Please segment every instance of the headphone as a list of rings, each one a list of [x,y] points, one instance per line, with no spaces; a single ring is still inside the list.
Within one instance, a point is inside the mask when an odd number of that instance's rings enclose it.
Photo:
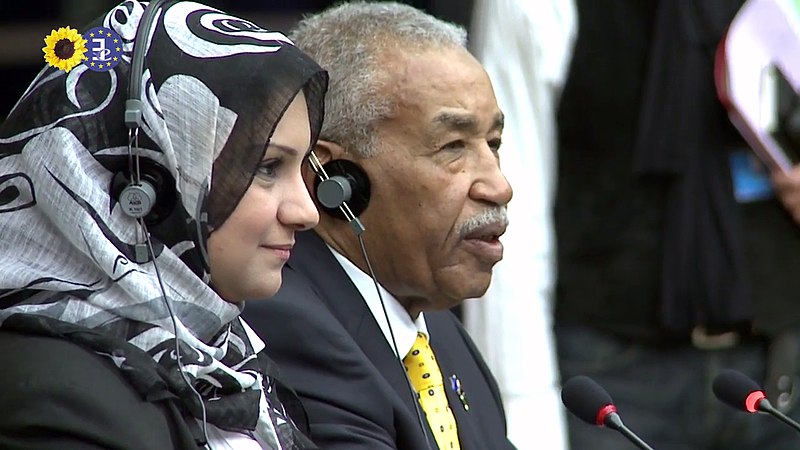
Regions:
[[[310,166],[317,176],[314,183],[316,198],[320,210],[332,217],[349,222],[358,236],[366,230],[358,217],[360,216],[368,206],[371,194],[371,185],[369,177],[362,167],[352,161],[340,159],[332,160],[322,165],[312,149],[309,158]]]
[[[403,374],[406,373],[386,306],[378,281],[368,255],[362,235],[365,229],[359,218],[369,204],[371,193],[371,186],[369,177],[362,167],[352,161],[340,159],[331,160],[323,165],[312,149],[309,156],[309,162],[312,169],[316,174],[314,185],[317,202],[320,210],[334,218],[348,221],[356,234],[366,266],[366,271],[372,280],[389,330],[390,344],[398,356],[397,361]],[[407,385],[414,406],[417,419],[428,449],[435,448],[430,442],[430,438],[417,397],[410,381]]]
[[[157,12],[166,0],[152,0],[145,8],[134,41],[128,88],[128,96],[125,103],[124,122],[128,130],[128,169],[115,172],[112,179],[110,191],[113,198],[117,201],[125,215],[138,220],[142,219],[148,225],[154,226],[160,223],[170,215],[176,203],[175,180],[167,169],[153,160],[140,158],[138,140],[139,130],[143,123],[142,93],[141,84],[144,72],[145,46]]]
[[[172,213],[177,199],[174,187],[174,178],[166,168],[150,159],[140,159],[136,153],[132,162],[133,169],[117,171],[114,175],[111,182],[111,195],[119,204],[124,214],[135,219],[143,219],[148,225],[153,226],[160,224]]]

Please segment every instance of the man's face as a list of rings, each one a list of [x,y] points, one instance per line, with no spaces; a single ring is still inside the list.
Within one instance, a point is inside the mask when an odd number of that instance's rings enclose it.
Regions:
[[[378,125],[378,155],[358,160],[369,175],[372,183],[372,199],[362,218],[367,230],[364,237],[378,280],[403,303],[412,314],[420,310],[449,308],[468,298],[481,296],[490,284],[492,267],[502,258],[502,246],[498,239],[507,225],[505,206],[512,198],[512,189],[500,170],[498,153],[503,121],[489,78],[478,62],[463,48],[449,48],[406,54],[399,51],[389,52],[386,61],[392,76],[387,87],[394,96],[397,106],[396,115]]]

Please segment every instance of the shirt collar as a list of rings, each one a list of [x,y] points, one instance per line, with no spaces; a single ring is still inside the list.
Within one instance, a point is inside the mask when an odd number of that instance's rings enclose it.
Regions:
[[[415,341],[418,331],[429,337],[424,315],[420,313],[416,320],[412,320],[408,313],[395,297],[385,289],[382,285],[378,284],[378,288],[385,304],[386,312],[385,315],[376,288],[376,284],[371,277],[345,257],[329,246],[327,246],[349,277],[361,295],[380,328],[388,344],[400,359],[404,358],[411,349]],[[391,331],[393,332],[398,351],[393,347]],[[386,316],[388,316],[391,329],[387,323]]]

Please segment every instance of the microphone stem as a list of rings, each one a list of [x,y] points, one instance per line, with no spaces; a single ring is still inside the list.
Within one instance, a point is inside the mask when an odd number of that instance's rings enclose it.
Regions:
[[[800,424],[799,424],[771,405],[769,402],[763,400],[759,405],[759,409],[764,411],[772,415],[786,424],[798,431],[800,431]]]
[[[605,420],[605,425],[620,432],[624,436],[642,450],[655,450],[641,439],[623,424],[621,419],[617,413],[610,413]]]
[[[633,443],[638,447],[643,450],[655,450],[642,440],[640,438],[624,425],[623,425],[617,430],[621,433],[626,437]]]

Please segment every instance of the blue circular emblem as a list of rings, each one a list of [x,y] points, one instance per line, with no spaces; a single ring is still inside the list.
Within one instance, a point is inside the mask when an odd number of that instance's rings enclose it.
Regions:
[[[91,70],[101,72],[105,72],[114,68],[122,59],[122,53],[123,42],[119,35],[113,30],[103,27],[97,27],[89,30],[82,35],[87,42],[86,46],[87,50],[86,54],[87,60],[82,62]]]

